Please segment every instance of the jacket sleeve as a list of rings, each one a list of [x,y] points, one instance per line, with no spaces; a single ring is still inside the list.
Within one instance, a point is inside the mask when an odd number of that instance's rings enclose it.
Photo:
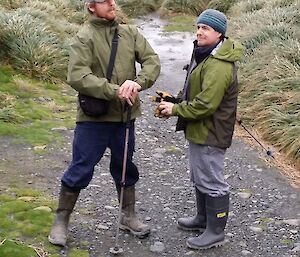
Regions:
[[[116,92],[120,85],[109,83],[105,77],[101,78],[94,75],[90,67],[91,67],[93,55],[92,54],[92,43],[88,41],[77,35],[74,41],[70,47],[70,53],[68,69],[67,80],[68,84],[77,91],[85,95],[91,96],[107,100],[110,100],[116,97]]]
[[[216,111],[222,100],[225,94],[226,89],[227,89],[231,82],[232,78],[231,73],[232,66],[229,62],[227,65],[214,65],[211,63],[205,67],[205,71],[202,72],[204,77],[202,83],[201,83],[200,79],[193,85],[197,87],[202,88],[201,92],[198,94],[190,102],[184,101],[175,105],[172,110],[172,115],[182,117],[187,120],[196,120],[203,119],[207,117],[212,115]]]
[[[135,49],[136,61],[141,64],[141,69],[137,75],[135,79],[135,80],[142,88],[142,90],[146,89],[152,86],[158,77],[160,73],[160,61],[158,55],[156,54],[151,46],[141,33],[140,34],[136,28],[134,28],[135,38]]]

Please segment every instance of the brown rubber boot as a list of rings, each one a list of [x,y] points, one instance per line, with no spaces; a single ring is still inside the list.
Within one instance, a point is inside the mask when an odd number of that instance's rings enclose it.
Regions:
[[[49,236],[48,237],[49,242],[55,245],[64,246],[66,245],[68,227],[70,216],[73,210],[78,197],[80,191],[76,192],[72,192],[62,185],[61,188],[58,207],[56,211],[56,216]]]
[[[122,213],[120,225],[120,229],[125,230],[127,230],[134,235],[140,238],[144,238],[150,234],[150,229],[147,225],[142,223],[139,219],[135,211],[135,188],[134,186],[124,187],[123,204],[122,209]],[[117,186],[118,196],[120,200],[120,195],[121,187]]]

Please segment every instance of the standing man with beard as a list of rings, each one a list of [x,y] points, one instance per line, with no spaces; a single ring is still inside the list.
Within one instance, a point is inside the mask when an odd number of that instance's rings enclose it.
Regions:
[[[224,156],[227,148],[231,145],[236,117],[238,91],[237,70],[234,62],[240,61],[244,51],[242,46],[237,42],[225,36],[227,28],[227,18],[223,13],[213,9],[208,9],[201,13],[197,20],[197,39],[194,43],[194,48],[191,62],[188,69],[187,77],[183,91],[183,101],[178,104],[163,101],[159,106],[160,112],[164,117],[178,116],[186,137],[189,143],[189,158],[191,178],[195,188],[197,207],[197,213],[194,217],[178,219],[178,227],[185,230],[199,230],[203,232],[200,236],[189,238],[186,245],[193,249],[205,249],[222,245],[225,238],[224,230],[227,222],[229,207],[229,186],[224,177]]]
[[[134,26],[119,24],[116,20],[116,5],[114,0],[85,0],[87,9],[90,14],[89,20],[78,33],[71,46],[67,80],[70,85],[80,94],[109,101],[107,113],[97,117],[87,115],[79,105],[77,115],[76,126],[74,134],[72,162],[64,173],[61,182],[61,187],[58,206],[54,223],[48,238],[53,245],[66,246],[69,219],[81,190],[87,187],[92,179],[95,165],[99,162],[107,147],[111,150],[110,172],[114,180],[120,201],[121,181],[127,112],[126,105],[130,105],[131,111],[129,133],[128,152],[121,223],[121,228],[128,230],[134,235],[142,237],[150,233],[150,228],[139,220],[135,211],[135,185],[139,178],[139,173],[136,165],[132,162],[135,140],[134,123],[136,118],[141,116],[139,92],[152,86],[160,73],[160,63],[159,58],[147,41]],[[107,79],[107,73],[113,41],[118,36],[118,45],[111,79]],[[136,74],[135,62],[141,64],[141,70]]]

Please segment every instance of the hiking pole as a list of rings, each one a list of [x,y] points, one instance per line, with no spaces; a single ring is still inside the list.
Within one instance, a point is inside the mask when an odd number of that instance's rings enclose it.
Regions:
[[[124,150],[123,161],[122,171],[121,186],[120,195],[119,206],[118,219],[117,226],[116,231],[117,229],[115,241],[115,246],[111,248],[110,249],[110,253],[115,254],[113,255],[121,254],[125,251],[120,247],[119,246],[119,235],[121,219],[121,215],[123,203],[123,199],[125,183],[126,170],[128,154],[128,148],[129,134],[130,124],[131,112],[131,108],[132,107],[127,104],[126,103],[125,108],[127,107],[127,117],[126,121],[125,140]]]
[[[274,159],[276,158],[273,155],[272,151],[265,148],[253,134],[242,124],[242,120],[240,118],[236,118],[237,123],[253,138],[266,152],[266,154]]]

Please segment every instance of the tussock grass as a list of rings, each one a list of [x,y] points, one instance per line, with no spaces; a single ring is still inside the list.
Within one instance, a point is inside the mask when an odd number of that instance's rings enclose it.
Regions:
[[[153,0],[145,1],[147,0],[142,1],[136,0],[120,0],[118,1],[118,5],[129,17],[133,17],[142,16],[155,11],[160,7],[162,1],[158,0]]]
[[[237,1],[235,0],[200,0],[202,1],[196,0],[165,0],[163,3],[161,8],[166,11],[166,10],[177,13],[183,13],[192,15],[197,16],[203,11],[208,8],[213,8],[221,11],[225,13],[229,10],[232,5]]]
[[[247,122],[259,130],[263,138],[273,144],[277,149],[296,161],[296,163],[300,163],[300,89],[300,42],[299,19],[300,1],[267,1],[260,9],[249,12],[237,18],[232,20],[231,33],[242,42],[247,49],[247,55],[240,67],[240,81],[241,87],[239,111]],[[243,1],[236,7],[238,11],[248,10],[248,4]]]
[[[47,25],[27,14],[23,15],[22,10],[14,13],[0,13],[0,21],[2,25],[2,43],[6,51],[7,56],[14,67],[21,72],[31,77],[35,77],[46,80],[50,80],[54,78],[64,78],[65,76],[67,65],[67,47],[63,45],[55,33],[52,32]]]

